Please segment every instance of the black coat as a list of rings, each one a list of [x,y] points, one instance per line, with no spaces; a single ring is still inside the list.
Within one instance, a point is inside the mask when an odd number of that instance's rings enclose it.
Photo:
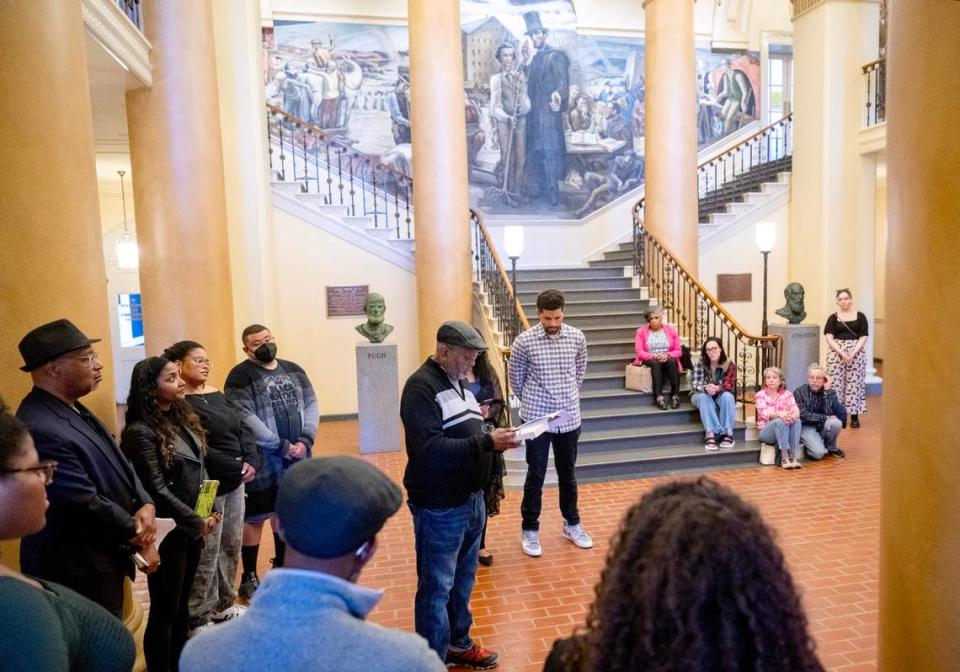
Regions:
[[[135,534],[134,513],[142,506],[153,501],[143,487],[131,464],[118,449],[108,430],[94,418],[102,431],[97,431],[63,401],[35,387],[23,400],[16,415],[29,429],[41,459],[52,459],[58,461],[58,469],[47,492],[50,503],[45,529],[21,540],[20,557],[22,570],[25,574],[63,584],[116,613],[122,609],[124,576],[133,577],[132,549],[126,544]],[[88,412],[81,404],[76,403],[81,412]]]
[[[122,449],[132,462],[145,487],[155,502],[157,518],[171,518],[175,520],[178,528],[191,538],[202,537],[205,522],[194,510],[200,491],[202,480],[206,477],[199,437],[188,430],[192,445],[188,445],[182,437],[176,436],[173,459],[170,465],[166,465],[161,458],[157,439],[151,429],[141,422],[135,422],[124,429],[121,442]]]

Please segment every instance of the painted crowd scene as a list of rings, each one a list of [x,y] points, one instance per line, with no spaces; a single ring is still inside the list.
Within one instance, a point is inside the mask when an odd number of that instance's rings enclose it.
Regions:
[[[467,145],[471,204],[490,219],[576,220],[584,218],[642,186],[645,171],[644,46],[642,38],[578,33],[573,5],[567,0],[539,2],[462,0],[461,27]],[[407,26],[332,22],[280,22],[264,34],[264,73],[268,102],[402,173],[412,175],[409,39]],[[698,143],[703,148],[759,119],[760,69],[758,53],[696,49],[696,111]]]

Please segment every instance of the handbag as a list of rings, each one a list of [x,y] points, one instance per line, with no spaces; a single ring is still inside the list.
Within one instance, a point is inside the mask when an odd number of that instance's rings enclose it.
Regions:
[[[759,457],[759,464],[768,466],[774,465],[776,461],[776,447],[769,444],[761,444],[761,447]]]
[[[652,393],[653,389],[652,382],[652,377],[650,368],[645,366],[638,366],[631,364],[627,364],[625,368],[625,388],[643,393]]]

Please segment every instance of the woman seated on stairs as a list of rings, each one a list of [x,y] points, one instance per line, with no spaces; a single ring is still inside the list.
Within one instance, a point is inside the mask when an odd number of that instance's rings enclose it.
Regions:
[[[719,448],[729,449],[734,447],[733,428],[735,413],[735,399],[733,394],[737,372],[735,363],[728,359],[720,339],[715,337],[708,337],[701,348],[701,358],[694,363],[691,378],[691,401],[698,410],[705,432],[705,448],[709,451],[715,451]]]
[[[636,358],[632,364],[646,366],[651,369],[652,385],[656,405],[662,410],[675,409],[679,407],[679,375],[682,369],[679,359],[681,355],[681,346],[677,332],[672,326],[664,323],[661,308],[653,307],[643,314],[648,323],[637,330],[635,341]],[[669,408],[664,396],[665,376],[670,384],[670,403]]]

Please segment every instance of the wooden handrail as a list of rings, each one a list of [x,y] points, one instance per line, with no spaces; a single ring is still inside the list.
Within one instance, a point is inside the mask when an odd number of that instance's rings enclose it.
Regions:
[[[322,140],[330,144],[338,146],[353,153],[358,156],[362,157],[366,160],[374,163],[377,167],[394,175],[398,180],[408,182],[412,185],[412,177],[393,168],[381,162],[371,155],[359,151],[335,137],[331,136],[328,132],[316,125],[286,112],[277,106],[267,103],[266,107],[272,112],[284,117],[297,124],[306,127],[315,134]]]
[[[510,290],[515,302],[515,309],[520,319],[523,330],[528,330],[530,326],[529,322],[521,305],[504,266],[497,252],[496,248],[480,214],[471,208],[470,213],[477,221],[479,228],[490,251],[504,283]]]
[[[774,128],[792,118],[794,112],[792,112],[759,130],[721,153],[716,155],[711,158],[707,159],[696,167],[699,170],[716,161],[724,158],[735,153],[738,149]]]
[[[633,213],[634,223],[645,230],[645,235],[650,237],[651,241],[664,253],[677,268],[681,274],[695,289],[700,294],[713,306],[728,323],[732,329],[748,340],[761,343],[765,342],[776,343],[783,339],[778,335],[759,336],[749,333],[722,305],[711,292],[704,287],[683,264],[671,250],[654,236],[644,227],[638,213],[638,209],[635,205]]]
[[[886,59],[884,58],[880,58],[866,64],[862,66],[862,73],[866,74],[880,66],[880,65],[885,63]]]

